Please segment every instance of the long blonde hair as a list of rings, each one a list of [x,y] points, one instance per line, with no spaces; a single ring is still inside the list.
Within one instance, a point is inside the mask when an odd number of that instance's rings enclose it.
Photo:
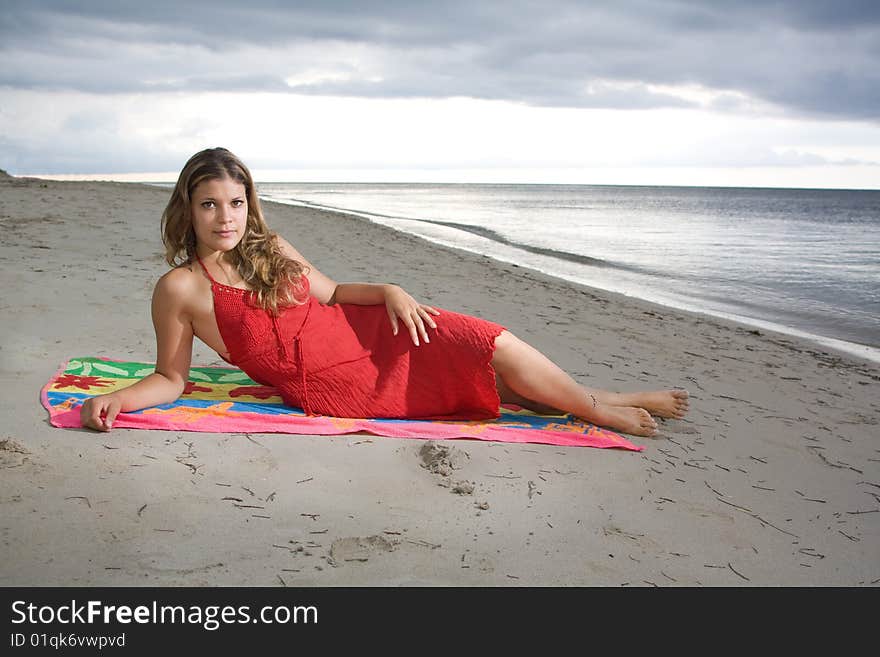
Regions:
[[[258,305],[277,315],[281,306],[303,303],[304,293],[302,277],[306,273],[302,263],[289,258],[281,251],[276,234],[269,229],[265,222],[251,173],[237,157],[225,148],[214,148],[201,151],[192,156],[182,170],[162,217],[161,225],[166,261],[173,267],[194,262],[196,257],[196,238],[192,223],[192,193],[199,184],[206,180],[228,178],[244,184],[248,209],[245,234],[236,247],[228,253],[231,262],[253,293]]]

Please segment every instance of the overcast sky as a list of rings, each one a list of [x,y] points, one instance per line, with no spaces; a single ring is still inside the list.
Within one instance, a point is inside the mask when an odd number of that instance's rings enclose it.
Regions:
[[[233,149],[264,179],[339,180],[400,180],[769,185],[880,188],[880,2],[869,0],[703,0],[531,1],[251,2],[0,1],[0,166],[13,174],[175,174],[194,151],[219,144]]]

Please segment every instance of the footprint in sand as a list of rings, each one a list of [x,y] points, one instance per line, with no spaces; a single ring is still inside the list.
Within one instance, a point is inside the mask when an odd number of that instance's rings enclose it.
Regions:
[[[700,432],[699,430],[693,427],[686,426],[682,426],[674,428],[664,426],[663,428],[671,433],[676,434],[684,434],[688,435],[699,434]]]
[[[465,459],[469,458],[468,454],[454,447],[449,447],[438,444],[432,441],[426,441],[419,450],[419,456],[422,462],[421,466],[433,473],[442,476],[450,476],[454,470],[460,469],[461,465]]]
[[[419,456],[421,460],[421,466],[431,472],[440,476],[439,486],[451,489],[453,493],[461,495],[469,495],[473,494],[475,487],[473,483],[465,480],[453,481],[450,477],[455,469],[461,469],[461,464],[470,457],[467,453],[456,448],[436,444],[432,441],[428,441],[419,449]]]
[[[330,550],[330,558],[334,565],[344,562],[367,562],[371,556],[380,553],[394,551],[400,543],[399,539],[390,538],[380,535],[375,535],[364,537],[349,537],[337,539],[332,542]]]
[[[32,460],[28,457],[32,454],[22,444],[10,438],[0,440],[0,468],[17,468]]]

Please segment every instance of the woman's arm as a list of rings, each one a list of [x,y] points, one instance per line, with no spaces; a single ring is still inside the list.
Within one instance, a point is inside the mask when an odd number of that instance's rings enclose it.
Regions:
[[[311,294],[322,303],[330,305],[337,303],[346,303],[360,305],[374,305],[385,304],[389,317],[393,334],[397,336],[400,320],[404,323],[415,345],[419,346],[419,335],[426,342],[430,342],[426,326],[436,329],[436,324],[431,316],[441,314],[435,308],[419,303],[399,286],[391,284],[347,283],[338,283],[323,274],[309,262],[288,242],[279,236],[279,244],[284,254],[307,267]]]
[[[102,431],[109,431],[118,413],[140,409],[174,401],[182,394],[187,380],[192,357],[193,330],[189,315],[185,312],[186,300],[192,292],[192,280],[178,270],[173,270],[161,278],[155,288],[152,301],[152,315],[157,341],[157,360],[155,372],[126,388],[86,400],[81,409],[81,421],[83,426]]]

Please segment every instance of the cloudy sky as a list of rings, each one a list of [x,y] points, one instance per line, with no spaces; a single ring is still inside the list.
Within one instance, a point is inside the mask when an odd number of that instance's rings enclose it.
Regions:
[[[129,174],[130,179],[172,178],[193,151],[222,144],[240,155],[260,179],[740,185],[880,188],[880,3],[873,0],[617,0],[309,1],[189,2],[0,0],[0,167],[14,174]]]

